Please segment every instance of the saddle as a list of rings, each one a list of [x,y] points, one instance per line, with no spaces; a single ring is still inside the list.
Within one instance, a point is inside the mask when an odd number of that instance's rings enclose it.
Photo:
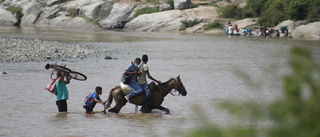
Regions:
[[[121,81],[120,85],[119,85],[114,88],[121,88],[124,94],[127,95],[131,92],[135,90],[134,88],[127,84],[123,84]],[[156,82],[152,82],[148,84],[150,93],[154,93],[153,92],[158,90],[158,86],[154,83]]]

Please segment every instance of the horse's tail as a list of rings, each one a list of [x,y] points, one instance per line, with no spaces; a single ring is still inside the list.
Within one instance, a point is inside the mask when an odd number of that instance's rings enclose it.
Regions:
[[[109,108],[113,100],[113,91],[121,86],[117,86],[113,88],[110,90],[110,91],[107,101],[108,101],[107,105]]]

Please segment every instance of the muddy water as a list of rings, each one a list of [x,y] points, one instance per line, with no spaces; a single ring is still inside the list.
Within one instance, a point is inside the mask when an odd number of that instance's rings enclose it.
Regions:
[[[98,46],[102,49],[106,49],[111,52],[94,55],[84,59],[67,59],[67,61],[59,61],[58,64],[65,64],[73,70],[81,72],[87,76],[89,80],[83,81],[72,80],[68,86],[69,92],[68,109],[69,113],[65,115],[58,115],[55,103],[55,96],[43,89],[50,81],[49,77],[50,71],[44,69],[45,62],[9,63],[0,63],[0,71],[6,71],[8,75],[0,75],[0,91],[1,95],[0,136],[154,136],[172,136],[183,135],[200,124],[202,119],[219,124],[233,123],[231,117],[224,112],[215,108],[215,104],[227,100],[239,102],[254,100],[268,103],[281,95],[281,77],[291,71],[287,66],[290,49],[294,46],[304,46],[311,49],[314,57],[318,61],[320,57],[319,41],[302,41],[282,39],[268,39],[253,37],[233,37],[206,35],[195,35],[151,33],[89,31],[64,31],[6,28],[0,28],[1,37],[11,37],[31,39],[50,40],[65,42],[78,42]],[[119,84],[119,80],[124,69],[135,58],[144,54],[148,54],[150,72],[152,76],[164,82],[170,78],[180,75],[183,83],[188,93],[185,97],[168,95],[162,105],[170,109],[171,114],[163,115],[161,111],[155,111],[151,114],[135,114],[135,105],[128,104],[117,114],[100,114],[86,115],[82,107],[85,96],[94,91],[95,86],[103,86],[103,93],[101,99],[106,100],[110,89]],[[197,113],[200,109],[206,118],[198,118]],[[94,110],[102,110],[103,106],[98,103]],[[102,59],[107,55],[117,59],[109,60]],[[243,80],[249,75],[249,79]]]

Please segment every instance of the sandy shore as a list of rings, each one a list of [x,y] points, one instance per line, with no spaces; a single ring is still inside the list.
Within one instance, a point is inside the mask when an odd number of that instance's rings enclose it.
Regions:
[[[6,38],[0,37],[0,62],[20,62],[37,61],[60,60],[66,60],[72,58],[77,58],[81,59],[89,55],[102,52],[99,47],[95,47],[91,45],[83,45],[71,43],[66,43],[47,41],[42,41],[37,39],[33,40],[20,39],[14,38]]]

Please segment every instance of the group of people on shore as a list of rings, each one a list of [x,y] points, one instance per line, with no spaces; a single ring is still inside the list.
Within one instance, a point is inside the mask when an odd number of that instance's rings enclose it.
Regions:
[[[226,30],[226,34],[229,35],[239,35],[244,36],[249,35],[253,35],[251,30],[252,29],[248,27],[245,29],[240,29],[240,31],[237,25],[238,24],[233,24],[230,22],[228,22],[228,25]]]
[[[239,29],[237,25],[238,24],[233,24],[230,22],[228,22],[228,27],[227,25],[226,33],[228,36],[233,35],[239,35],[244,36],[249,35],[253,35],[252,32],[251,28],[247,27],[246,29]],[[280,34],[279,30],[269,29],[265,26],[264,27],[260,29],[260,35],[258,36],[267,37],[271,37],[280,38]],[[286,29],[285,28],[283,37],[289,37],[288,31],[290,30]]]
[[[142,110],[145,105],[150,95],[150,93],[147,82],[147,77],[152,80],[158,83],[159,84],[161,84],[161,81],[159,81],[153,78],[150,74],[149,69],[147,64],[148,60],[148,56],[143,54],[142,59],[142,64],[140,58],[136,58],[133,62],[131,62],[125,70],[123,74],[129,76],[131,81],[127,84],[129,85],[135,89],[135,90],[126,95],[125,98],[128,102],[130,102],[130,98],[136,95],[140,94],[144,91],[146,95],[143,101]],[[67,75],[67,72],[57,70],[57,79],[55,83],[57,92],[56,104],[58,108],[59,112],[67,112],[67,101],[69,98],[68,90],[66,86],[66,85],[70,83],[71,76]],[[98,86],[97,86],[94,93],[88,95],[86,99],[85,103],[83,107],[86,111],[87,114],[91,114],[92,111],[96,104],[99,103],[104,105],[108,102],[106,101],[102,101],[99,96],[100,95],[102,94],[102,87]]]
[[[259,30],[261,30],[261,34],[258,36],[267,37],[271,37],[280,38],[280,33],[278,29],[276,30],[272,29],[268,29],[265,25],[264,27]],[[288,31],[290,30],[286,29],[285,28],[283,37],[287,37],[289,36]]]

